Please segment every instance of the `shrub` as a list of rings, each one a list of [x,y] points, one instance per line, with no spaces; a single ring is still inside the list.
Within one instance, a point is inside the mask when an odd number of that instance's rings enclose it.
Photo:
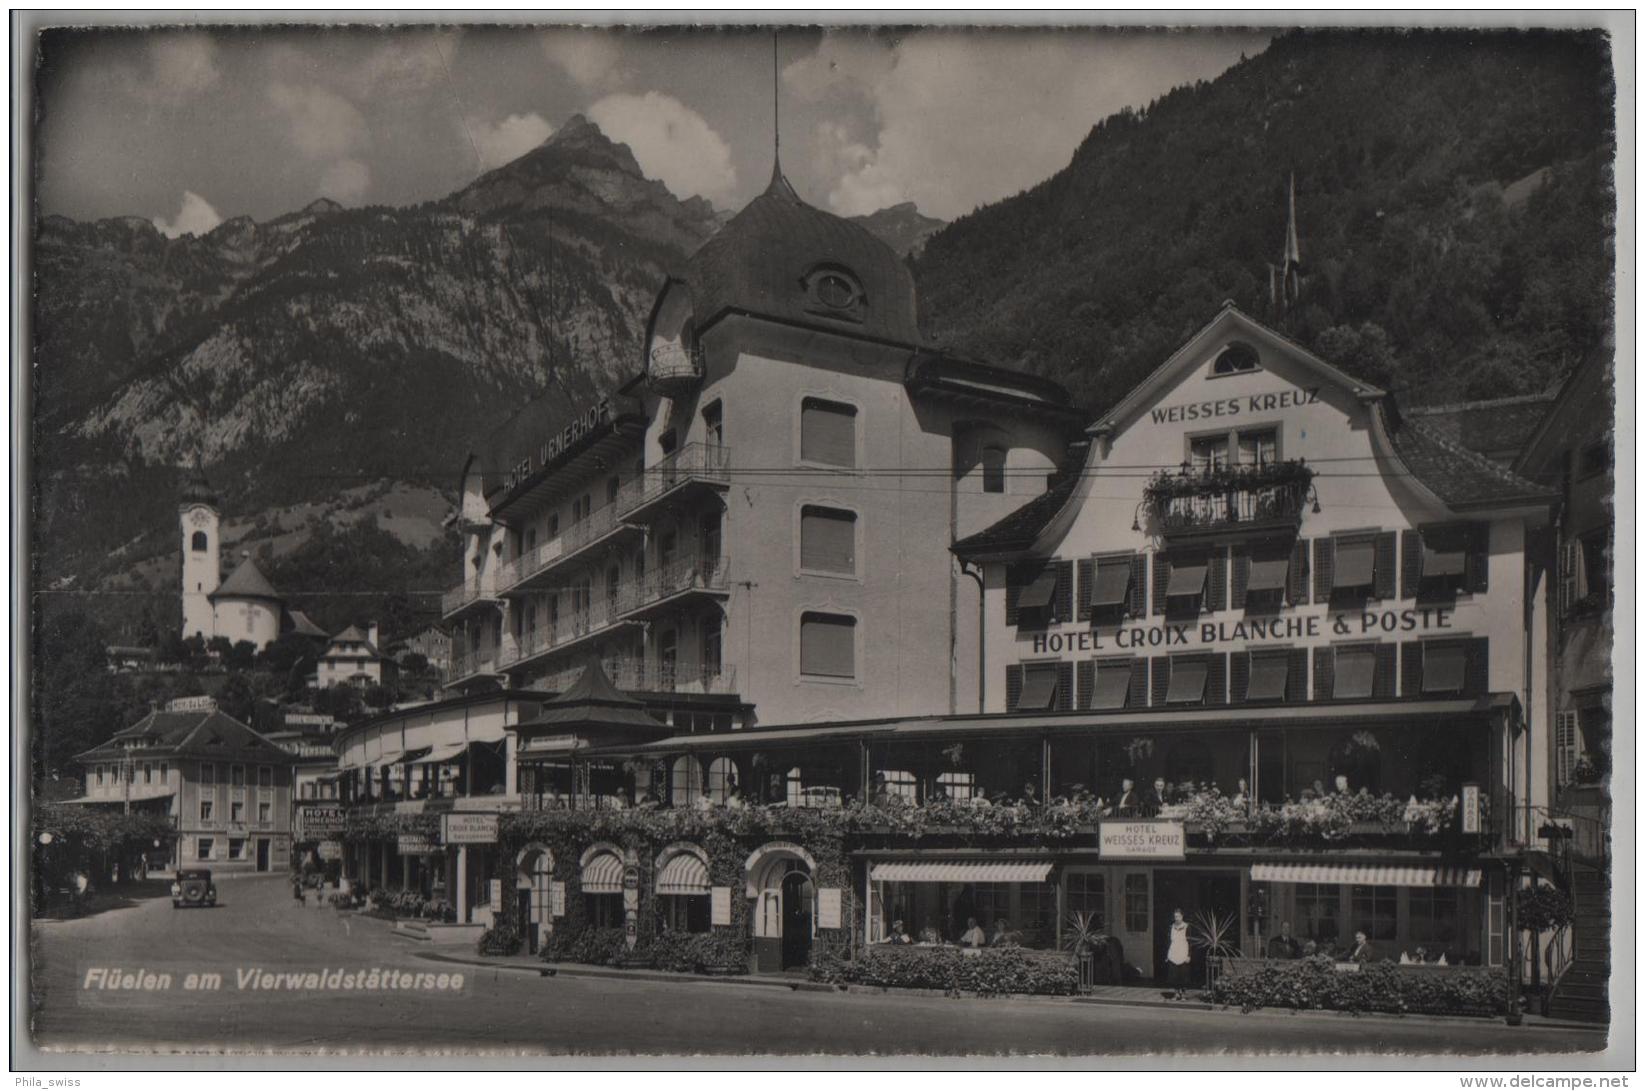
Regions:
[[[476,945],[477,954],[484,956],[504,956],[518,954],[524,940],[511,920],[504,920],[482,932]]]
[[[746,973],[748,960],[748,945],[745,939],[728,929],[718,929],[707,933],[663,932],[653,937],[649,949],[652,960],[658,968],[678,972],[700,972],[720,971],[738,973]]]
[[[838,984],[857,984],[893,988],[923,988],[988,995],[1022,994],[1069,995],[1078,990],[1078,971],[1072,959],[1065,953],[1019,948],[991,948],[970,955],[956,948],[893,946],[874,946],[852,961],[831,951],[813,957],[809,972],[813,980]]]
[[[1249,1011],[1266,1007],[1374,1012],[1440,1014],[1496,1014],[1506,1010],[1509,992],[1501,969],[1455,967],[1443,969],[1403,968],[1392,962],[1372,963],[1355,972],[1341,972],[1331,958],[1323,956],[1295,961],[1270,962],[1248,972],[1220,975],[1209,991],[1212,1002]]]
[[[548,936],[543,944],[540,958],[549,962],[573,962],[594,965],[615,965],[627,960],[629,956],[624,930],[619,928],[593,928],[574,933],[556,931]]]

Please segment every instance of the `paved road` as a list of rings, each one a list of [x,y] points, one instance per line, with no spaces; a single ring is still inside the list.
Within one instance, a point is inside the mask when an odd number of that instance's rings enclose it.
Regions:
[[[684,979],[677,983],[538,975],[435,963],[419,957],[427,948],[391,936],[385,923],[296,905],[280,877],[247,877],[219,881],[221,905],[213,910],[176,910],[162,897],[94,917],[35,925],[36,984],[44,999],[34,1019],[35,1041],[46,1050],[85,1048],[290,1051],[294,1052],[440,1050],[521,1052],[770,1053],[1024,1053],[1103,1054],[1171,1051],[1501,1053],[1603,1049],[1603,1035],[1508,1028],[1488,1023],[1136,1009],[1070,1003],[804,992]],[[260,968],[277,974],[374,967],[411,973],[466,972],[461,990],[359,992],[239,989],[236,973]],[[100,968],[173,974],[170,991],[143,993],[82,988],[89,970]],[[222,974],[219,991],[184,991],[189,972]]]

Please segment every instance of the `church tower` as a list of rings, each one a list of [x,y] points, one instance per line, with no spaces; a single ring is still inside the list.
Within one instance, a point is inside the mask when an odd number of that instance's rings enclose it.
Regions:
[[[216,498],[198,463],[181,491],[179,510],[181,552],[182,634],[185,639],[198,635],[208,641],[216,634],[214,607],[210,597],[219,587],[220,518]]]

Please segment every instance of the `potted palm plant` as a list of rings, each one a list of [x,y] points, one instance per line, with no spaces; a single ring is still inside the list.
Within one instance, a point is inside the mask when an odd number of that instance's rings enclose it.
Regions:
[[[1096,966],[1098,953],[1105,949],[1108,938],[1100,917],[1093,911],[1076,910],[1069,914],[1063,935],[1063,946],[1071,955],[1078,969],[1081,992],[1089,992],[1096,983]]]

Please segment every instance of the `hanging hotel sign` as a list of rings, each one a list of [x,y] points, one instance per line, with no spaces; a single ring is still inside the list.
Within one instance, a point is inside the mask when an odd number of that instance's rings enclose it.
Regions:
[[[440,851],[440,846],[430,838],[420,835],[400,834],[397,838],[397,851],[399,855],[426,855],[435,853]]]
[[[304,841],[336,837],[344,832],[346,822],[343,807],[332,804],[298,804],[296,813],[297,840]]]
[[[1461,832],[1465,834],[1477,834],[1481,832],[1481,805],[1480,786],[1476,783],[1468,783],[1461,786],[1460,804]]]
[[[319,859],[323,861],[339,861],[343,859],[343,846],[340,841],[330,840],[325,840],[318,843],[317,852]]]
[[[1295,387],[1283,391],[1252,394],[1236,397],[1163,406],[1153,409],[1151,414],[1152,422],[1157,425],[1209,421],[1217,418],[1236,417],[1246,413],[1270,413],[1280,410],[1318,403],[1321,387]]]
[[[511,489],[557,458],[578,441],[611,420],[611,407],[608,400],[603,400],[579,412],[569,424],[559,431],[550,435],[535,452],[526,455],[509,468],[506,475],[506,487]]]
[[[1168,623],[1123,627],[1107,632],[1092,628],[1056,633],[1036,633],[1031,641],[1033,655],[1067,654],[1150,648],[1200,646],[1228,643],[1288,642],[1300,639],[1369,636],[1400,633],[1441,631],[1454,629],[1453,608],[1424,607],[1378,611],[1363,611],[1276,618],[1250,618],[1234,621]]]
[[[445,844],[494,844],[498,841],[499,819],[496,813],[482,814],[447,814],[443,816],[443,840]]]
[[[1099,855],[1106,859],[1183,859],[1185,855],[1185,830],[1182,821],[1162,820],[1120,820],[1098,822]]]

